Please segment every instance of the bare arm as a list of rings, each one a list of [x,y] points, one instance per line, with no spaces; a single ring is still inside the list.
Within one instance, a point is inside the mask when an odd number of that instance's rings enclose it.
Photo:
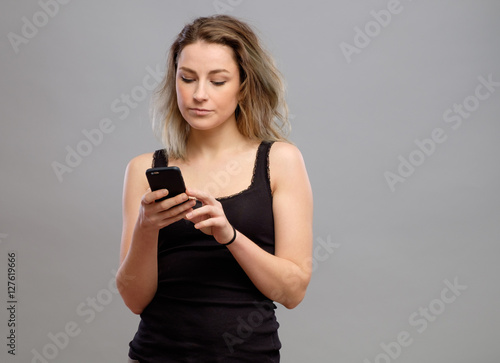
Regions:
[[[116,278],[119,291],[125,303],[133,313],[140,314],[153,298],[157,288],[158,276],[157,257],[158,235],[160,229],[183,218],[191,209],[194,202],[177,205],[187,200],[187,194],[182,194],[158,203],[154,201],[168,194],[166,190],[150,191],[144,171],[151,165],[151,154],[145,154],[132,159],[127,167],[124,184],[123,201],[123,224],[120,257],[120,266]]]
[[[238,231],[236,240],[228,248],[254,284],[264,295],[288,308],[295,308],[303,299],[310,280],[312,269],[312,219],[313,209],[312,192],[302,156],[297,148],[289,144],[283,143],[275,143],[271,150],[270,159],[271,181],[273,193],[273,211],[275,223],[275,255],[268,253]],[[197,197],[207,205],[189,214],[188,218],[196,222],[195,227],[211,232],[219,243],[224,243],[230,240],[233,234],[232,228],[226,219],[219,202],[204,193],[188,190],[188,194]]]

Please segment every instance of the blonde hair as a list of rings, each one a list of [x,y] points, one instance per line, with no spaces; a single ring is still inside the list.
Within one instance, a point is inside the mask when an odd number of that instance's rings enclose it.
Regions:
[[[185,46],[201,41],[209,43],[225,45],[233,49],[235,60],[239,67],[240,75],[240,85],[239,102],[235,111],[238,128],[241,134],[249,138],[264,141],[286,141],[290,128],[287,105],[285,99],[285,88],[281,75],[272,58],[262,47],[259,40],[252,29],[245,23],[233,17],[225,15],[197,18],[192,23],[185,26],[172,45],[169,52],[167,63],[167,70],[165,76],[153,95],[151,106],[151,113],[155,134],[162,142],[169,156],[175,158],[184,159],[186,155],[186,142],[191,128],[182,116],[178,108],[176,90],[176,77],[178,57]]]

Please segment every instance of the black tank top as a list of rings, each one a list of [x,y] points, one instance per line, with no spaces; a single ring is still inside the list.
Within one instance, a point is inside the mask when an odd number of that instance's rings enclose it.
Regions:
[[[279,350],[281,346],[277,332],[279,326],[274,313],[276,306],[257,289],[226,247],[219,244],[213,237],[196,230],[190,221],[181,220],[160,230],[158,241],[158,286],[154,298],[142,313],[138,330],[130,346],[129,357],[144,363],[192,362],[197,363],[226,362],[279,362]],[[274,224],[269,173],[269,153],[272,143],[263,141],[258,147],[251,184],[248,188],[235,195],[218,198],[230,223],[239,231],[267,252],[274,254]],[[168,158],[162,149],[154,152],[153,167],[168,166]]]

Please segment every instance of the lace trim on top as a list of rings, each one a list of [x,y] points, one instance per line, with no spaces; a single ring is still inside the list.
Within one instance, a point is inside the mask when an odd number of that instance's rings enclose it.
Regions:
[[[251,181],[249,186],[243,190],[233,194],[226,196],[218,197],[214,198],[219,201],[221,200],[228,199],[232,198],[244,193],[253,187],[255,179],[257,169],[259,152],[260,149],[262,144],[259,144],[259,145],[256,152],[254,164]]]
[[[274,142],[275,141],[271,142],[266,154],[266,177],[267,181],[268,191],[271,197],[273,196],[272,190],[271,187],[270,167],[270,152],[271,148],[274,143]]]
[[[244,193],[251,189],[255,183],[255,179],[259,162],[259,154],[262,148],[267,147],[267,150],[265,150],[265,167],[264,171],[266,175],[264,176],[265,180],[266,178],[269,195],[272,197],[271,183],[270,178],[270,165],[269,160],[270,150],[274,142],[270,142],[262,141],[257,149],[253,171],[252,178],[250,185],[245,189],[239,192],[229,195],[230,196],[217,197],[216,200],[223,200],[232,198]]]

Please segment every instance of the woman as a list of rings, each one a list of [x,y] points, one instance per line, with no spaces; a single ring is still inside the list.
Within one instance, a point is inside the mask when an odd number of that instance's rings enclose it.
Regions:
[[[312,223],[312,193],[300,150],[286,141],[284,131],[287,125],[283,85],[272,60],[261,47],[255,33],[244,23],[228,15],[197,19],[182,30],[170,49],[166,75],[155,96],[153,104],[153,122],[165,146],[164,150],[138,156],[131,160],[126,171],[123,200],[123,232],[121,246],[121,264],[116,278],[122,298],[131,311],[142,316],[138,331],[130,345],[130,362],[279,362],[279,342],[273,300],[290,309],[298,305],[304,297],[311,275]],[[150,191],[145,175],[147,168],[166,165],[180,167],[188,189],[186,193],[158,202],[154,201],[169,195],[167,190]]]

